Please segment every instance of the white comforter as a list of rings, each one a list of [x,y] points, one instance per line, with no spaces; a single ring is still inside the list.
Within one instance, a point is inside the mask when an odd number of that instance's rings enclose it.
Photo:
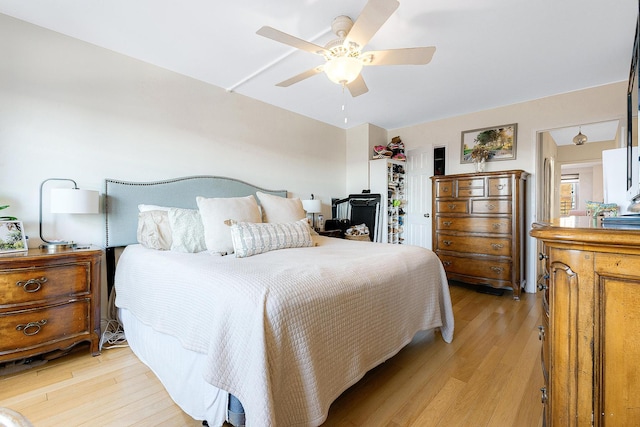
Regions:
[[[247,426],[318,426],[325,420],[330,404],[369,370],[391,357],[410,341],[417,331],[440,327],[444,341],[452,341],[454,323],[446,277],[440,262],[433,252],[417,247],[380,244],[320,237],[316,247],[279,250],[246,258],[212,256],[207,253],[191,254],[150,250],[138,245],[127,247],[120,258],[116,275],[117,306],[129,309],[138,319],[159,331],[177,337],[185,348],[206,354],[208,358],[208,369],[202,373],[206,381],[235,395],[245,407]]]

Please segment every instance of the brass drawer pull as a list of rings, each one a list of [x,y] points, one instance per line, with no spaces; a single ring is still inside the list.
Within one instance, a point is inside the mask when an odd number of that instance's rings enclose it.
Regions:
[[[496,187],[498,190],[501,190],[505,188],[505,185],[503,184],[497,184]]]
[[[448,227],[449,226],[453,225],[452,224],[452,221],[443,221],[443,225]]]
[[[443,244],[447,246],[450,246],[453,242],[454,241],[447,240],[443,240]]]
[[[504,245],[503,244],[493,243],[490,245],[494,248],[492,249],[496,249],[496,250],[504,248]]]
[[[492,224],[493,228],[494,229],[498,229],[504,226],[506,224],[502,223],[494,223]]]
[[[43,276],[43,277],[21,281],[16,282],[17,287],[23,287],[24,292],[32,293],[36,292],[40,290],[43,284],[47,282],[47,278]]]
[[[504,270],[504,268],[495,266],[491,266],[490,269],[495,272],[498,273],[502,273]]]
[[[544,326],[540,325],[539,327],[538,325],[539,335],[539,340],[542,341],[544,340],[545,333],[545,329]]]
[[[453,263],[449,261],[448,261],[444,261],[442,262],[444,267],[448,267]]]
[[[496,207],[497,206],[491,203],[487,203],[486,207],[487,207],[488,210],[494,210]]]
[[[454,210],[456,208],[456,204],[450,204],[448,205],[449,209]]]
[[[22,331],[24,335],[28,336],[32,336],[38,334],[43,326],[47,323],[46,319],[34,322],[30,322],[26,324],[20,324],[16,326],[16,331]]]
[[[449,187],[445,187],[447,186],[443,187],[443,191],[445,192],[448,192],[449,191]]]

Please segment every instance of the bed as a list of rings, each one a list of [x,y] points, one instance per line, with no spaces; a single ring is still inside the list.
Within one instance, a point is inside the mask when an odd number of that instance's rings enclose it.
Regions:
[[[312,244],[248,254],[233,242],[236,253],[223,256],[211,249],[192,253],[149,248],[138,243],[139,205],[168,206],[200,211],[203,224],[210,220],[204,202],[254,198],[262,201],[261,219],[266,218],[265,201],[290,204],[286,191],[266,190],[231,178],[200,176],[149,183],[138,183],[107,179],[105,187],[107,270],[109,289],[115,284],[116,304],[128,343],[136,356],[153,370],[176,403],[194,419],[205,420],[212,426],[221,426],[225,420],[249,426],[317,426],[325,421],[330,404],[368,371],[396,354],[421,330],[438,329],[445,342],[452,342],[454,323],[445,271],[433,251],[406,245],[390,245],[312,235]],[[264,230],[284,226],[280,221],[262,224],[241,221],[232,224],[234,240],[242,230]],[[115,269],[115,249],[123,249]],[[286,223],[298,231],[298,223]]]

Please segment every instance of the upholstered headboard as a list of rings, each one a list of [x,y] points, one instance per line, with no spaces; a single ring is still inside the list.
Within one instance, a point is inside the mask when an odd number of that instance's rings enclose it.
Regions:
[[[241,197],[252,195],[259,191],[284,197],[288,196],[286,190],[268,190],[231,178],[212,176],[191,176],[152,182],[133,182],[111,179],[105,179],[104,204],[104,209],[106,221],[106,228],[105,243],[106,251],[108,290],[112,288],[115,269],[115,261],[114,248],[137,243],[138,205],[145,204],[185,208],[197,209],[196,197],[200,196],[212,198],[235,197]]]

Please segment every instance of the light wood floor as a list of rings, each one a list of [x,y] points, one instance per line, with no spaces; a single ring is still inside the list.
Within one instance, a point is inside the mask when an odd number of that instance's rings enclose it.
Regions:
[[[524,294],[520,302],[513,301],[510,291],[501,296],[486,295],[458,286],[450,286],[455,316],[455,335],[452,344],[445,344],[437,333],[421,333],[396,356],[372,371],[335,401],[324,426],[458,426],[541,427],[540,387],[543,383],[539,359],[540,349],[537,327],[541,322],[540,301],[536,295]],[[154,375],[126,348],[105,350],[99,357],[91,357],[83,350],[21,373],[0,377],[0,405],[19,411],[28,417],[36,427],[59,426],[198,426],[202,424],[183,413],[172,401]]]

